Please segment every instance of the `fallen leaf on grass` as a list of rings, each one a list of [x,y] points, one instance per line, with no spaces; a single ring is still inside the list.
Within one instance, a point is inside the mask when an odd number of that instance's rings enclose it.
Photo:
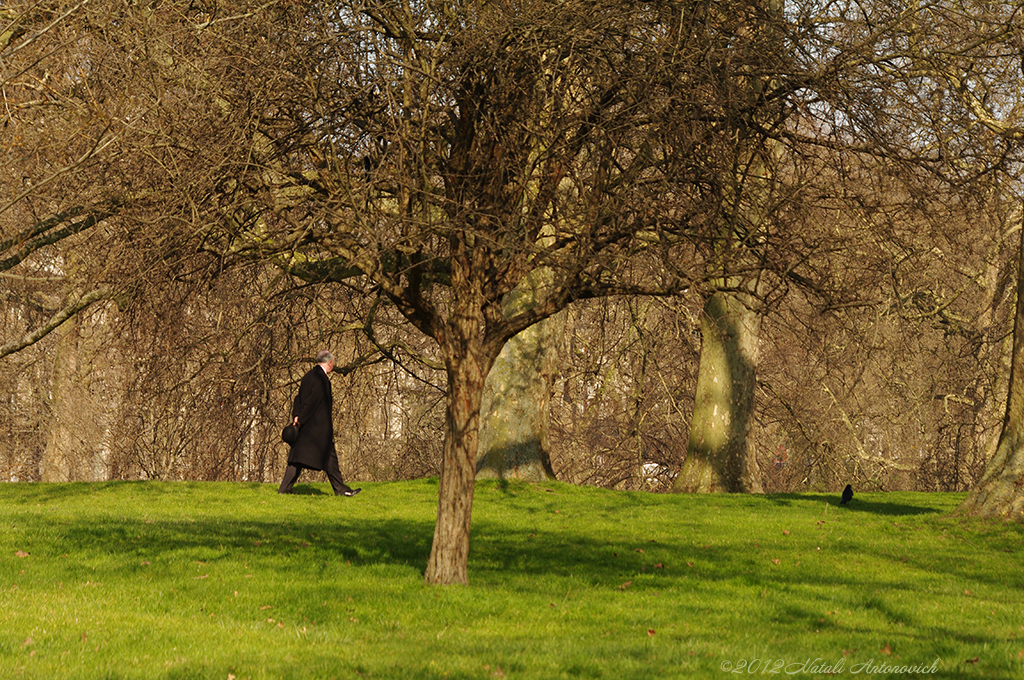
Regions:
[[[617,587],[621,590],[625,590],[629,588],[632,584],[634,582],[630,581],[625,582]]]
[[[23,641],[22,646],[29,646],[33,644],[34,644],[34,642],[33,638],[29,637],[28,637]]]
[[[31,553],[20,551],[22,550],[19,550],[15,552],[16,557],[20,558],[24,558],[28,557]]]
[[[260,607],[260,610],[263,611],[273,608],[272,607],[271,605],[265,605]]]
[[[194,580],[200,580],[208,578],[210,576],[209,575],[204,575],[206,574],[195,577],[194,576]]]
[[[787,536],[790,535],[790,531],[788,530],[783,530],[782,534]]]
[[[975,658],[965,660],[964,663],[972,664],[976,664],[979,660],[979,657],[973,657]]]
[[[885,654],[890,657],[892,654],[891,646],[888,644],[878,651]]]
[[[771,561],[772,563],[777,565],[781,564],[781,559],[777,558],[773,558]]]
[[[664,569],[664,567],[663,563],[658,563],[654,565],[655,570],[656,569]]]
[[[649,629],[648,628],[647,633],[649,637],[653,637],[656,633],[655,629]]]

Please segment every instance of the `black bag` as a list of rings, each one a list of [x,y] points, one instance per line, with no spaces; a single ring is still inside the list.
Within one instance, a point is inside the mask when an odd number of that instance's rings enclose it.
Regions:
[[[290,445],[294,445],[298,438],[299,431],[296,426],[290,424],[284,428],[282,432],[282,441]]]

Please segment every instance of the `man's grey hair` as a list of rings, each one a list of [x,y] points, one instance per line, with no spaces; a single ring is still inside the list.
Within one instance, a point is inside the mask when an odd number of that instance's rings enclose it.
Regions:
[[[324,364],[329,363],[334,361],[335,357],[330,351],[326,350],[321,350],[318,354],[316,358],[316,364]]]

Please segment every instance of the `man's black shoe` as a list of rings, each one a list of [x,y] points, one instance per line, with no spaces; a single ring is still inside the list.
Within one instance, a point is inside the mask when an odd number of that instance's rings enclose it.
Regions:
[[[354,488],[356,489],[351,489],[347,491],[343,492],[343,495],[347,497],[351,497],[356,495],[357,494],[361,491],[361,488]]]

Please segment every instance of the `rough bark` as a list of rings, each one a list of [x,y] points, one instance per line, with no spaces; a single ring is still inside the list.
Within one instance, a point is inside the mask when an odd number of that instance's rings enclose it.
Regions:
[[[425,575],[426,583],[443,585],[468,583],[468,561],[476,463],[479,447],[480,409],[486,377],[501,347],[497,340],[488,342],[484,333],[486,312],[479,279],[487,253],[473,244],[473,238],[462,235],[452,238],[453,254],[452,300],[449,318],[443,322],[435,318],[424,326],[434,331],[445,359],[447,378],[445,438],[440,475],[438,510],[431,550]]]
[[[438,512],[431,550],[425,575],[425,582],[433,584],[466,584],[468,580],[468,565],[469,545],[479,433],[480,404],[486,372],[484,365],[474,356],[467,356],[456,362],[451,362],[448,369],[448,387],[446,401],[446,431],[439,488]]]

